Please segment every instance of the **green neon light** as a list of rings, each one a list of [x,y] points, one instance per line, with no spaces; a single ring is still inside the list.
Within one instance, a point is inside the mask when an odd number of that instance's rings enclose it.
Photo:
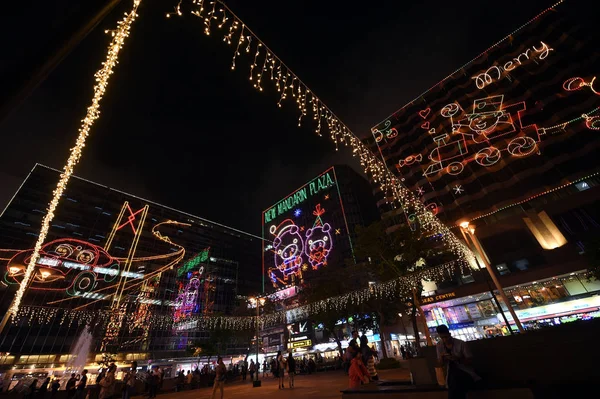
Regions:
[[[293,209],[297,205],[303,202],[310,197],[336,184],[336,179],[330,175],[330,171],[328,171],[317,177],[301,188],[288,196],[266,211],[264,213],[264,220],[267,224],[279,216]]]
[[[208,247],[186,262],[179,268],[177,272],[177,276],[180,277],[184,274],[193,269],[200,264],[208,260],[210,247]]]

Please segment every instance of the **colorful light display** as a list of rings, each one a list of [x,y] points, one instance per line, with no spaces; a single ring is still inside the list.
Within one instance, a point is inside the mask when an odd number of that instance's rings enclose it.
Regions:
[[[263,243],[264,250],[272,253],[272,257],[265,255],[263,267],[274,288],[279,288],[289,285],[301,284],[306,275],[326,265],[331,260],[334,253],[334,240],[349,240],[345,226],[336,226],[335,231],[330,221],[331,216],[335,212],[343,214],[343,206],[337,188],[334,168],[330,168],[273,206],[263,212],[263,232],[268,229],[268,234],[265,238],[273,242],[267,246]],[[327,210],[320,202],[327,201]],[[330,201],[331,195],[335,196],[336,201]],[[344,262],[338,255],[337,261]]]
[[[373,145],[385,163],[395,171],[395,176],[425,201],[436,203],[439,215],[453,225],[461,219],[476,217],[525,197],[534,185],[551,186],[566,178],[575,179],[593,170],[559,167],[559,163],[566,163],[564,150],[577,159],[590,158],[600,141],[586,132],[600,128],[600,101],[594,85],[598,67],[589,56],[596,46],[583,31],[573,29],[572,15],[566,9],[570,4],[560,1],[500,41],[372,128]],[[533,170],[538,170],[542,178],[533,181]],[[418,213],[404,210],[409,220]],[[431,190],[422,193],[423,186],[431,186]],[[549,173],[553,164],[559,173]]]

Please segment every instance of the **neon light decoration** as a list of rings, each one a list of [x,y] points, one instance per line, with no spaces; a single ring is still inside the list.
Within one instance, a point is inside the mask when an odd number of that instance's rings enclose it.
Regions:
[[[533,60],[537,55],[537,59],[544,60],[548,56],[550,52],[555,50],[542,41],[539,49],[534,45],[532,48],[527,50],[511,60],[506,62],[503,66],[494,65],[486,70],[487,71],[478,74],[472,78],[475,82],[478,89],[482,89],[494,82],[499,80],[506,76],[507,73],[522,65],[526,61],[531,59]]]
[[[590,82],[585,82],[584,78],[578,77],[574,77],[569,79],[563,83],[563,88],[567,91],[575,91],[580,89],[584,87],[589,87],[592,92],[597,95],[600,95],[600,93],[594,89],[594,84],[596,77],[594,76]]]
[[[423,158],[422,154],[416,154],[414,155],[410,155],[404,159],[400,160],[398,166],[399,164],[399,167],[409,166],[415,163],[416,162],[421,162]]]
[[[210,247],[208,247],[186,262],[177,270],[177,276],[179,277],[193,269],[200,264],[207,261],[209,259],[209,255]]]
[[[425,109],[418,112],[420,113],[418,113],[421,118],[426,119],[429,114],[431,111],[430,107]]]
[[[269,270],[269,275],[273,283],[279,282],[283,284],[287,283],[291,275],[301,276],[301,266],[303,262],[304,241],[299,228],[291,219],[286,219],[278,225],[270,230],[271,234],[275,235],[273,242],[273,246],[275,262],[276,267]]]
[[[194,313],[199,312],[198,298],[199,292],[199,288],[201,284],[199,273],[195,272],[186,284],[179,282],[179,293],[175,301],[174,322],[180,322],[188,318]]]
[[[473,112],[464,115],[457,122],[453,119],[460,114],[460,107],[455,103],[446,106],[441,110],[441,115],[449,119],[452,126],[452,142],[448,133],[433,138],[437,145],[429,155],[429,159],[434,162],[428,166],[424,172],[425,177],[437,173],[446,173],[454,176],[462,173],[465,165],[473,161],[484,167],[494,166],[502,157],[501,151],[506,151],[513,156],[520,157],[530,155],[536,151],[540,136],[536,125],[523,126],[521,119],[521,113],[526,110],[525,102],[520,102],[505,106],[503,94],[475,100],[473,104]],[[472,155],[469,147],[473,147],[477,152]],[[476,148],[483,144],[483,148]],[[493,146],[489,143],[498,143]]]
[[[118,226],[116,230],[120,230],[121,229],[127,225],[131,225],[130,226],[134,234],[138,233],[137,232],[136,228],[133,222],[136,220],[136,216],[145,210],[142,208],[140,209],[135,212],[133,212],[129,204],[127,202],[126,207],[129,213],[129,216],[127,217],[127,221],[119,226]]]
[[[325,213],[325,209],[321,208],[321,204],[317,204],[315,211],[312,212],[316,217],[313,227],[307,230],[306,234],[307,244],[305,250],[313,270],[316,270],[320,267],[327,264],[327,259],[333,244],[331,236],[331,226],[327,223],[323,223],[321,216]]]

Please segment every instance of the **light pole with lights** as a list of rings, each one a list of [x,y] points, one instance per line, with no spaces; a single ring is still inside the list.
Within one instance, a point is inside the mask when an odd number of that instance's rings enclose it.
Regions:
[[[256,342],[256,366],[255,364],[256,372],[256,379],[253,383],[253,387],[260,387],[261,383],[259,380],[259,361],[258,357],[259,351],[259,330],[260,306],[264,306],[266,299],[263,297],[257,297],[259,298],[250,297],[249,299],[250,303],[256,307],[256,338],[255,336]],[[264,374],[264,369],[263,372]]]
[[[506,295],[499,281],[495,271],[488,261],[475,235],[475,226],[465,221],[460,224],[461,230],[465,239],[467,246],[471,247],[469,241],[473,244],[475,251],[479,256],[492,280],[502,299],[506,305],[520,333],[524,333],[525,331]],[[508,330],[511,331],[510,325],[506,319]],[[470,240],[466,238],[470,236]],[[500,310],[502,313],[502,309],[500,306]]]

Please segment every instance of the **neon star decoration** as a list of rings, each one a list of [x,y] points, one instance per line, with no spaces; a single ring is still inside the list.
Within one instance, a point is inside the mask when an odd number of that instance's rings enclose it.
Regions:
[[[302,213],[301,209],[297,208],[294,212],[294,216],[296,217],[300,217]]]
[[[454,193],[458,195],[463,193],[464,192],[464,188],[463,190],[462,185],[456,185],[453,187]]]
[[[422,187],[418,187],[417,190],[418,195],[421,196],[423,195],[425,191]]]
[[[94,92],[91,104],[87,109],[87,113],[79,130],[79,134],[74,147],[71,148],[70,154],[47,210],[46,214],[43,219],[39,235],[32,254],[18,289],[5,317],[9,315],[15,316],[18,312],[23,296],[34,272],[44,242],[46,238],[57,207],[77,164],[81,157],[86,140],[95,121],[100,116],[100,104],[108,86],[109,80],[118,61],[118,55],[129,35],[130,29],[137,16],[137,10],[142,0],[134,0],[131,9],[118,24],[117,29],[110,31],[112,40],[108,47],[106,58],[95,75],[96,82],[93,87]]]
[[[329,200],[330,196],[329,194],[326,194],[324,197],[325,200]]]

